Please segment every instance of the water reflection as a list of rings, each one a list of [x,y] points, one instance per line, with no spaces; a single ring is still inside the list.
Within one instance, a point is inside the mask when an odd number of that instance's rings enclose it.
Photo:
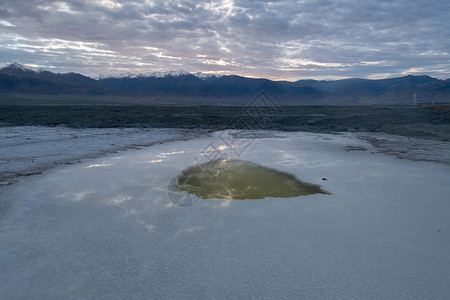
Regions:
[[[186,169],[177,177],[177,183],[172,185],[170,188],[196,195],[200,198],[205,199],[217,198],[222,199],[262,199],[268,197],[284,198],[293,197],[318,193],[330,194],[320,188],[320,186],[300,181],[294,175],[246,161],[233,159],[221,159],[211,161],[193,166]]]

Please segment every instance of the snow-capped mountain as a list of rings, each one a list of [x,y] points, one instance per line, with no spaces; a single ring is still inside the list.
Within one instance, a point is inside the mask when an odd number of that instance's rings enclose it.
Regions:
[[[124,78],[135,78],[139,75],[137,75],[133,73],[126,72],[124,73],[118,73],[103,75],[103,74],[95,76],[89,76],[93,79],[99,80],[111,78],[119,78],[117,79]]]
[[[0,68],[11,68],[25,70],[31,70],[31,68],[26,67],[19,63],[15,62],[11,63],[2,63],[0,64]]]
[[[176,77],[188,75],[190,75],[192,74],[188,72],[183,70],[177,70],[175,71],[157,72],[152,72],[142,73],[137,76],[140,77],[154,77],[158,78],[171,77]]]
[[[127,72],[125,73],[120,73],[104,75],[94,76],[93,79],[99,79],[97,80],[112,78],[146,78],[151,77],[155,78],[176,77],[191,75],[195,76],[201,79],[218,78],[224,75],[219,75],[208,73],[204,73],[200,72],[192,73],[182,70],[175,70],[177,71],[153,72],[149,72],[136,74]]]
[[[1,63],[0,65],[0,69],[7,69],[27,72],[42,72],[46,70],[39,68],[34,68],[27,66],[25,66],[17,62],[12,62],[14,63]]]
[[[152,77],[156,78],[173,77],[177,77],[189,75],[192,75],[202,79],[218,78],[224,76],[208,73],[197,72],[195,73],[191,73],[184,70],[175,70],[177,71],[172,71],[158,72],[160,71],[141,73],[137,74],[128,72],[120,73],[115,73],[104,75],[104,74],[88,76],[91,78],[97,80],[107,79],[112,78],[120,79],[121,78],[143,78]],[[19,71],[30,72],[35,72],[40,73],[48,70],[40,68],[35,68],[23,65],[17,62],[11,63],[0,63],[0,69],[7,69]]]
[[[220,75],[209,73],[195,72],[197,73],[193,73],[191,74],[201,79],[218,78],[223,76],[224,75]]]

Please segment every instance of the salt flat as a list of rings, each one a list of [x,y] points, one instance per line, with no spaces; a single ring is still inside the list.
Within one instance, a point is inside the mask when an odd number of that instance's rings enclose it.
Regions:
[[[227,298],[368,299],[450,299],[450,184],[450,166],[442,163],[404,160],[378,152],[368,142],[357,138],[357,134],[332,135],[297,132],[242,132],[222,131],[208,137],[158,144],[139,150],[128,150],[77,164],[58,167],[41,175],[23,178],[21,182],[0,188],[0,199],[8,204],[0,220],[0,299],[73,298],[100,299],[121,298]],[[292,174],[305,181],[322,185],[331,195],[318,194],[289,198],[268,198],[261,200],[199,200],[191,207],[176,207],[168,197],[167,183],[184,168],[217,156],[225,156],[249,161]]]
[[[2,140],[0,150],[0,186],[15,182],[18,176],[26,176],[40,173],[61,164],[70,164],[85,159],[94,158],[109,153],[131,148],[139,148],[151,145],[158,142],[185,138],[197,135],[202,132],[195,132],[191,130],[142,128],[71,128],[60,126],[53,127],[35,126],[16,126],[14,127],[0,127],[0,139]]]

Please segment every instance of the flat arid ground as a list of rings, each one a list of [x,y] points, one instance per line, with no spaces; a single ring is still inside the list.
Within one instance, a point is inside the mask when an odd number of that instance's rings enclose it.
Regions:
[[[450,297],[450,219],[449,184],[450,172],[449,111],[446,107],[362,106],[283,107],[279,108],[212,107],[24,106],[3,106],[0,110],[0,135],[2,146],[0,153],[0,298],[100,298],[235,298],[382,299],[446,299]],[[218,158],[238,159],[290,174],[302,181],[319,186],[328,193],[284,198],[269,197],[254,200],[200,199],[181,191],[175,193],[168,188],[173,179],[189,167]],[[193,200],[187,207],[180,207],[176,197]]]
[[[260,106],[107,106],[33,105],[5,105],[0,107],[0,126],[64,126],[78,128],[119,128],[128,127],[208,129],[214,130],[235,129],[251,129],[318,132],[379,132],[426,139],[450,141],[450,105],[443,105],[411,107],[404,105],[361,105],[353,106],[349,105],[333,106],[329,105],[307,106],[278,106],[274,105]]]

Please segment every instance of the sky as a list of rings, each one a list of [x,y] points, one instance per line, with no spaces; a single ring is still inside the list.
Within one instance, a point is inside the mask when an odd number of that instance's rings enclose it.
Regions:
[[[450,0],[331,0],[283,0],[279,1],[213,0],[208,1],[98,0],[0,0],[0,63],[18,62],[27,66],[46,69],[55,72],[75,72],[91,76],[100,74],[131,73],[178,70],[268,78],[273,80],[334,79],[355,77],[372,79],[425,74],[441,79],[450,79]]]

